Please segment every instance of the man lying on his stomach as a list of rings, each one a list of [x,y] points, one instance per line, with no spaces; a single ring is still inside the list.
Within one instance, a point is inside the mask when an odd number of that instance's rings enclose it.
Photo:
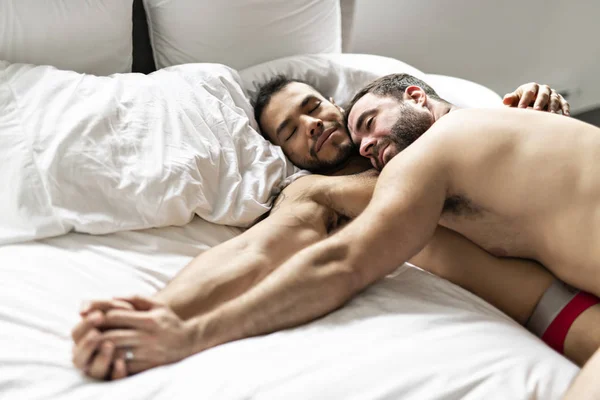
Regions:
[[[304,83],[276,78],[262,88],[256,107],[257,119],[264,135],[282,147],[287,156],[299,166],[331,175],[311,175],[298,180],[286,188],[277,200],[269,217],[239,236],[198,256],[162,290],[151,299],[140,298],[92,302],[82,314],[84,318],[73,330],[75,364],[95,378],[120,378],[155,366],[173,362],[210,347],[233,340],[313,320],[312,311],[322,299],[314,296],[313,284],[331,285],[338,278],[334,273],[302,278],[302,273],[289,275],[289,271],[272,272],[300,250],[328,236],[347,220],[356,217],[369,203],[377,175],[372,171],[348,175],[368,169],[364,160],[353,156],[354,149],[345,127],[341,109]],[[453,231],[440,227],[423,250],[411,259],[412,263],[448,279],[480,296],[523,324],[528,320],[542,297],[556,300],[557,295],[543,295],[549,287],[556,289],[552,275],[534,261],[495,258]],[[566,338],[565,355],[582,364],[599,344],[594,336],[589,335],[587,327],[600,321],[599,312],[594,309],[578,318]],[[552,103],[548,102],[550,90],[542,87],[535,103],[556,110],[568,111],[568,105],[560,105],[561,98],[552,95]],[[534,104],[525,84],[516,91],[514,106],[522,95],[523,105]],[[295,304],[288,302],[285,290],[297,298]],[[331,300],[339,305],[339,292],[333,291]],[[550,322],[541,315],[539,324],[542,328]],[[514,287],[514,292],[507,294],[503,287]],[[296,307],[307,311],[297,314],[293,311]],[[286,307],[277,308],[281,299]]]

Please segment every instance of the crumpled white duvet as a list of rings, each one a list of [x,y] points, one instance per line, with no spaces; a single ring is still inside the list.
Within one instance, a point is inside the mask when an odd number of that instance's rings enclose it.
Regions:
[[[257,132],[251,106],[240,86],[238,74],[233,70],[218,64],[191,64],[168,68],[151,74],[119,74],[108,77],[99,77],[60,70],[50,67],[0,62],[0,240],[0,244],[60,235],[72,230],[95,234],[189,223],[195,214],[211,222],[246,227],[269,209],[274,187],[276,191],[285,179],[296,171],[280,150],[263,139]]]

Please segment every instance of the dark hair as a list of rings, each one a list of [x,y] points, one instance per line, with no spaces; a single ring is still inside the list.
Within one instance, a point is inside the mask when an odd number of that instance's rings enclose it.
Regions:
[[[426,94],[430,97],[440,101],[445,101],[440,98],[433,88],[423,81],[409,74],[402,73],[400,74],[390,74],[377,79],[359,91],[353,98],[346,108],[345,117],[344,115],[346,126],[348,123],[348,117],[352,108],[358,100],[368,93],[372,93],[379,96],[391,96],[402,102],[404,93],[409,86],[417,86],[424,90]]]
[[[254,116],[260,130],[260,132],[266,139],[270,139],[263,131],[260,120],[260,118],[265,108],[269,103],[273,95],[284,89],[289,83],[296,82],[307,84],[306,82],[298,79],[292,79],[280,74],[273,77],[263,85],[259,89],[256,99],[253,104],[254,108]]]

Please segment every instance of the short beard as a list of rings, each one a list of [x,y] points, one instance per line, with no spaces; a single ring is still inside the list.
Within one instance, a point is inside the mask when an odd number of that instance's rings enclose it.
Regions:
[[[434,121],[432,116],[423,112],[418,111],[412,107],[407,105],[403,105],[400,116],[391,129],[390,140],[395,143],[399,152],[403,150],[424,134],[432,125]]]
[[[390,130],[390,134],[382,139],[377,143],[372,151],[376,169],[382,170],[384,166],[380,161],[380,152],[385,150],[391,144],[395,145],[397,152],[394,156],[402,151],[415,141],[433,125],[433,118],[425,113],[421,113],[409,106],[404,105],[400,112],[400,116]]]
[[[316,174],[325,174],[336,170],[343,166],[353,155],[357,154],[356,148],[353,143],[350,141],[342,144],[338,147],[338,151],[335,158],[328,161],[324,161],[316,159],[307,159],[297,160],[293,163],[298,167]]]

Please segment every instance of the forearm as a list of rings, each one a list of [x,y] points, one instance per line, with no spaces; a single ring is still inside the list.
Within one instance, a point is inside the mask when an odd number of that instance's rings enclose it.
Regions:
[[[419,217],[418,213],[413,213],[405,218],[402,214],[391,217],[377,207],[366,211],[338,233],[298,253],[248,292],[216,309],[209,316],[209,335],[199,334],[198,351],[211,346],[246,337],[263,334],[298,325],[317,318],[340,307],[359,291],[390,273],[419,250],[419,243],[427,241],[428,230],[422,226],[418,231],[403,228],[411,225],[411,216]],[[198,322],[204,327],[207,319],[203,319]],[[435,228],[435,215],[431,219]]]
[[[187,319],[206,312],[223,303],[243,293],[262,279],[275,267],[275,263],[280,260],[267,257],[243,239],[236,241],[231,241],[206,251],[195,258],[163,289],[153,297],[167,305],[182,319]]]
[[[211,312],[207,319],[198,320],[199,329],[204,330],[207,325],[208,334],[199,334],[198,350],[240,338],[262,334],[301,324],[319,317],[341,306],[359,291],[391,272],[419,251],[427,242],[435,230],[444,198],[445,188],[436,171],[432,171],[433,178],[420,185],[412,184],[411,179],[402,179],[409,184],[408,190],[398,183],[397,171],[404,171],[405,167],[401,165],[388,171],[387,178],[378,182],[375,194],[367,209],[357,218],[341,231],[299,253],[246,293]],[[418,176],[416,181],[423,182]]]
[[[336,246],[329,243],[321,242],[297,254],[245,294],[217,308],[206,315],[199,318],[199,333],[195,351],[201,351],[207,348],[235,340],[267,333],[299,325],[322,316],[340,307],[346,302],[360,289],[355,280],[355,274],[345,266],[346,246],[342,245]]]
[[[388,274],[400,265],[393,260],[397,253],[397,246],[389,241],[396,236],[390,235],[387,228],[383,227],[379,220],[369,218],[369,214],[365,213],[347,227],[338,233],[300,252],[246,293],[208,313],[208,328],[206,328],[207,319],[203,318],[199,320],[200,329],[209,331],[199,335],[197,351],[237,339],[268,333],[302,324],[322,316],[340,307],[365,287]],[[380,234],[369,235],[364,224],[370,225],[372,221]]]
[[[283,210],[233,239],[209,250],[198,256],[163,289],[156,295],[156,299],[170,306],[181,318],[186,319],[206,312],[240,295],[250,289],[297,252],[325,237],[327,233],[325,229],[328,214],[322,207],[311,204],[301,204],[293,207],[294,213]]]

